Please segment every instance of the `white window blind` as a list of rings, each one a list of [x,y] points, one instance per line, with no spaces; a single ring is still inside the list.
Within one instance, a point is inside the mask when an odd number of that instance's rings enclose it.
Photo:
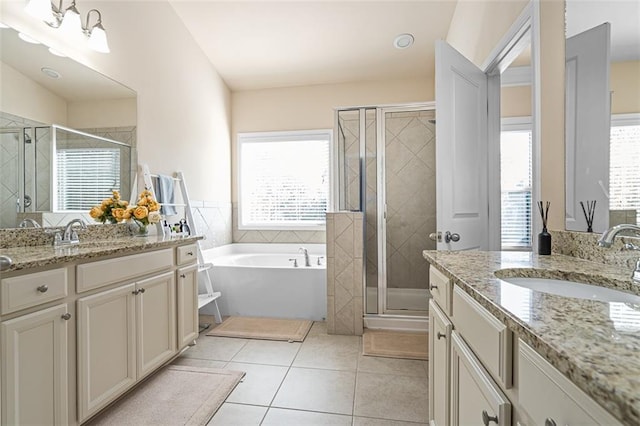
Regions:
[[[532,135],[529,124],[528,129],[508,130],[508,126],[504,126],[501,135],[501,146],[500,150],[501,160],[501,244],[503,250],[525,249],[530,250],[532,246],[532,180],[531,149]]]
[[[610,210],[635,210],[637,218],[636,223],[640,223],[640,125],[625,125],[617,126],[614,119],[611,129],[610,150],[610,186],[609,190],[610,196],[609,202],[610,206]]]
[[[330,145],[331,135],[330,130],[319,132],[284,132],[261,134],[239,134],[239,229],[320,229],[324,227],[329,198]]]
[[[99,205],[103,199],[111,197],[111,190],[105,188],[120,190],[120,151],[116,149],[93,148],[89,149],[57,149],[57,209],[62,210],[89,210],[92,206]]]

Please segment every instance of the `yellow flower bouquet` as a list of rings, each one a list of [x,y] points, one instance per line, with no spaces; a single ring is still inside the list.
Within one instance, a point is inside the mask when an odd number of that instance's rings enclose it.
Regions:
[[[157,223],[161,220],[160,209],[160,204],[153,197],[152,193],[147,188],[139,194],[136,206],[129,207],[130,217],[138,226],[138,235],[146,235],[148,231],[147,228],[148,225]]]
[[[101,203],[101,205],[92,207],[89,213],[92,218],[96,221],[102,223],[108,222],[114,224],[118,223],[130,218],[130,215],[128,207],[129,203],[125,200],[121,200],[119,191],[113,189],[111,198],[104,199]]]
[[[137,235],[147,235],[148,231],[148,225],[157,223],[162,219],[159,211],[161,205],[154,199],[152,194],[147,188],[139,194],[137,202],[135,206],[130,206],[127,201],[121,200],[119,191],[114,190],[111,198],[104,199],[100,205],[92,207],[89,213],[92,218],[98,222],[104,223],[107,222],[114,224],[119,223],[125,220],[132,220],[137,226]]]

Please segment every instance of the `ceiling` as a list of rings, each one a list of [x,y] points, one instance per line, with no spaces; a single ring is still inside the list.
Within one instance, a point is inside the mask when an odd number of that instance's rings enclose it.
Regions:
[[[316,1],[294,0],[285,1],[199,0],[169,0],[174,9],[232,91],[320,84],[417,78],[434,78],[435,40],[446,38],[456,4],[456,0],[382,1]],[[414,46],[401,51],[393,47],[393,38],[402,33],[411,33],[415,38]]]

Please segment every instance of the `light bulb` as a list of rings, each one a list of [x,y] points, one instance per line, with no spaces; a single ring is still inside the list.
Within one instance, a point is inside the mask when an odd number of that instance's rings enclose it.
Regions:
[[[97,23],[93,28],[89,36],[88,45],[92,50],[103,53],[109,53],[110,51],[107,40],[107,36],[105,31],[101,24]]]
[[[47,22],[51,22],[53,17],[51,4],[50,0],[30,0],[24,10],[31,15]]]
[[[73,36],[77,36],[78,34],[82,34],[82,28],[80,15],[75,7],[76,6],[71,6],[65,11],[62,22],[59,28],[62,32]]]

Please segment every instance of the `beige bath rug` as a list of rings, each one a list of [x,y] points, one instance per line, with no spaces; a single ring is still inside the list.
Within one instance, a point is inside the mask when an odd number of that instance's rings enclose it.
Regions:
[[[427,333],[417,332],[407,332],[365,329],[363,337],[363,355],[372,356],[424,360],[428,360],[428,340]]]
[[[88,424],[93,425],[116,425],[120,426],[131,425],[206,425],[246,373],[227,370],[174,365],[170,365],[165,367],[122,398]]]
[[[313,321],[305,320],[248,317],[232,316],[227,318],[220,324],[207,333],[208,336],[231,337],[253,339],[275,340],[299,342],[303,342],[313,324]]]

